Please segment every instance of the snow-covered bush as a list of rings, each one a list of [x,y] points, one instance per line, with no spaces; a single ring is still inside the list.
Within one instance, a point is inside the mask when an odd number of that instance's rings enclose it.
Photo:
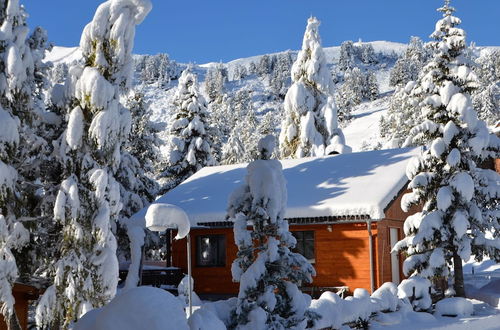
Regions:
[[[238,252],[231,269],[234,280],[240,283],[238,299],[231,326],[240,329],[248,329],[291,328],[304,329],[307,324],[305,314],[308,303],[298,288],[302,283],[311,282],[315,272],[312,266],[302,255],[290,251],[297,242],[289,231],[288,222],[283,218],[287,199],[287,193],[280,161],[268,159],[273,153],[275,142],[274,137],[268,136],[259,141],[258,147],[260,159],[251,162],[248,166],[244,185],[235,190],[229,200],[228,215],[234,223],[234,232],[235,242],[238,247]],[[247,229],[248,223],[253,229]]]
[[[431,282],[427,279],[416,275],[404,280],[399,284],[398,289],[398,298],[409,302],[415,311],[428,311],[432,304],[431,294],[430,296]]]
[[[371,301],[373,306],[373,310],[376,311],[388,312],[388,311],[392,312],[396,311],[398,304],[398,288],[394,283],[390,282],[386,282],[376,290],[371,296]]]
[[[343,316],[343,312],[342,308],[343,304],[343,300],[335,293],[327,291],[322,294],[318,299],[313,299],[309,307],[308,312],[312,312],[315,317],[310,321],[308,328],[313,329],[320,329],[329,328],[338,329],[342,326]]]
[[[346,297],[343,302],[342,309],[342,313],[343,323],[353,323],[363,327],[367,325],[370,317],[372,313],[372,306],[369,293],[366,289],[356,288],[353,293],[353,296]]]
[[[465,317],[469,316],[473,314],[473,306],[472,302],[464,298],[460,297],[453,297],[451,298],[446,298],[441,300],[436,303],[435,308],[434,314],[440,316],[452,316]]]
[[[338,126],[337,111],[333,95],[333,83],[331,75],[326,63],[325,55],[322,48],[318,29],[320,22],[312,16],[308,21],[301,50],[291,70],[292,84],[285,96],[284,114],[279,141],[280,152],[282,158],[299,158],[309,156],[320,156],[334,152],[338,153],[349,152],[349,148],[345,146],[345,140],[343,134]]]
[[[193,314],[189,317],[188,321],[189,329],[192,330],[227,330],[226,326],[213,312],[208,309],[200,308],[193,312]]]

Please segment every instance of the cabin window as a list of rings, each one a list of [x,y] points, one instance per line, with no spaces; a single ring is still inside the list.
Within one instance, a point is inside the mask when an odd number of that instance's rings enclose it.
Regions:
[[[313,263],[315,262],[314,243],[314,231],[292,231],[292,235],[296,238],[297,242],[294,252],[300,253],[302,255],[310,262]]]
[[[201,236],[197,236],[197,266],[208,267],[220,267],[225,266],[225,254],[226,256],[225,247],[225,242],[226,240],[225,235],[205,235]]]

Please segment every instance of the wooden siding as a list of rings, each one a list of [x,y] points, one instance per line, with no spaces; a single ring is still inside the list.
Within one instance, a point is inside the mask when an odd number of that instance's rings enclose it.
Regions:
[[[378,223],[377,265],[379,270],[377,275],[378,275],[376,283],[378,287],[385,282],[389,282],[392,281],[392,273],[390,253],[391,249],[390,242],[390,228],[398,228],[398,238],[400,239],[404,237],[403,225],[407,217],[417,212],[421,209],[419,206],[412,206],[408,212],[404,212],[401,208],[401,199],[404,194],[411,191],[405,188],[402,193],[398,194],[398,197],[391,202],[385,211],[386,218]],[[402,271],[402,265],[404,258],[401,254],[400,257],[400,267],[399,272],[401,281],[404,277]]]
[[[362,288],[370,290],[370,278],[369,241],[367,224],[362,221],[348,223],[320,224],[304,224],[290,225],[290,231],[314,231],[315,267],[317,275],[313,279],[312,286],[319,287],[348,286],[351,292],[356,288]],[[196,292],[203,294],[211,293],[222,294],[237,294],[239,284],[232,282],[231,265],[236,256],[237,248],[234,241],[232,228],[193,228],[191,232],[192,246],[192,266]],[[405,187],[385,210],[386,218],[380,221],[372,222],[372,232],[374,261],[375,287],[392,280],[392,275],[390,251],[390,228],[398,228],[399,238],[403,237],[403,225],[406,217],[420,210],[418,206],[412,207],[410,212],[403,212],[400,207],[402,195],[407,191]],[[226,235],[226,259],[224,267],[197,267],[196,262],[196,246],[197,236],[208,234],[212,235],[221,234]],[[181,268],[183,272],[187,273],[186,250],[186,239],[173,242],[172,249],[173,265]],[[404,279],[401,271],[403,258],[400,257],[400,278]]]
[[[370,289],[370,283],[368,239],[367,227],[365,223],[322,225],[299,225],[291,226],[290,231],[314,230],[315,234],[315,267],[317,274],[313,279],[313,286],[324,287],[347,285],[352,290],[359,288]],[[192,248],[192,268],[195,285],[195,291],[199,293],[237,294],[239,283],[232,283],[231,270],[231,264],[236,256],[237,248],[234,242],[232,228],[215,228],[205,229],[193,228],[191,232]],[[226,263],[224,267],[197,267],[196,262],[196,236],[222,234],[226,235]],[[173,265],[181,268],[183,272],[187,272],[186,251],[186,239],[173,242]],[[377,224],[372,223],[372,232],[374,239],[374,254],[376,250]],[[333,231],[327,230],[330,225]]]

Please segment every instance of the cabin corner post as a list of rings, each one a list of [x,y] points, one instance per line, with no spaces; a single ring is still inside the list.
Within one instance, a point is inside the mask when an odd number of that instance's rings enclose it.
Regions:
[[[191,256],[191,242],[190,233],[188,233],[187,236],[187,261],[188,275],[189,279],[188,280],[188,298],[189,312],[189,316],[193,315],[192,314],[192,289],[193,291],[192,284],[192,277]]]
[[[372,221],[371,219],[367,219],[366,221],[368,234],[369,246],[369,252],[370,280],[370,285],[371,293],[373,294],[375,286],[374,277],[374,272],[373,251],[373,239],[372,235],[371,226]]]

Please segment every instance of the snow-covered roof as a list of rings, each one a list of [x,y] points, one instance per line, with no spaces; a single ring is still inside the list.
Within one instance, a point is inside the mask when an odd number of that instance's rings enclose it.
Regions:
[[[372,219],[384,219],[384,210],[408,181],[406,174],[406,166],[409,160],[420,153],[420,148],[379,150],[321,157],[281,160],[287,184],[288,200],[285,217],[289,219],[332,216],[336,217],[349,216],[368,216]],[[239,186],[244,183],[247,164],[206,167],[202,169],[175,188],[155,201],[154,203],[167,203],[179,206],[187,213],[193,226],[197,226],[201,223],[224,221],[229,196]],[[132,217],[132,221],[143,221],[147,208],[144,208]]]

